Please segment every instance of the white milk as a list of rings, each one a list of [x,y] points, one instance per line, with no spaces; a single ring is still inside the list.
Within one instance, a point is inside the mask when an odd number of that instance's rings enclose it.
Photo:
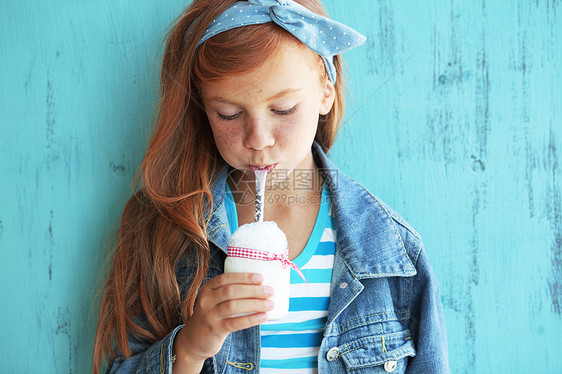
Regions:
[[[267,312],[268,316],[268,320],[278,320],[282,318],[288,313],[289,305],[290,267],[284,268],[280,261],[265,261],[240,258],[227,257],[224,266],[225,273],[231,272],[236,273],[259,273],[263,275],[264,279],[263,285],[268,285],[273,288],[274,293],[271,299],[274,303],[274,309]]]
[[[273,288],[274,293],[271,299],[274,303],[274,309],[268,312],[268,320],[278,320],[284,317],[288,312],[289,306],[290,266],[284,267],[282,262],[277,260],[273,261],[266,261],[227,256],[224,268],[225,273],[233,272],[238,273],[259,273],[263,275],[264,279],[263,285],[268,285]],[[287,251],[287,240],[285,234],[280,230],[275,222],[271,221],[264,222],[255,222],[241,226],[231,237],[228,246],[248,248],[256,250],[271,252],[275,254],[281,254]]]

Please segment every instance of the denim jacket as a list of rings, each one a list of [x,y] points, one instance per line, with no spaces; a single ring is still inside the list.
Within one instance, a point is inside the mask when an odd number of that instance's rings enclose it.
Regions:
[[[314,142],[313,153],[316,164],[323,174],[331,195],[336,224],[336,253],[334,261],[328,317],[318,357],[318,373],[449,373],[446,332],[437,282],[429,263],[420,236],[402,218],[359,184],[343,174],[327,157],[318,144]],[[260,326],[230,333],[217,355],[206,360],[202,373],[259,373],[260,353]],[[178,326],[163,339],[149,346],[130,338],[131,349],[136,353],[130,360],[115,359],[107,372],[114,373],[172,373],[172,341],[182,326]],[[207,232],[212,251],[208,279],[222,273],[230,231],[224,200],[227,171],[226,167],[217,177],[211,190],[215,204]],[[188,287],[192,271],[185,265],[177,270],[178,281],[184,290]]]

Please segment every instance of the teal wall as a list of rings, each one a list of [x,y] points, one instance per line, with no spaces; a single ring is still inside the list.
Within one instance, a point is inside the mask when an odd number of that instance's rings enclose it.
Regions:
[[[562,6],[557,1],[457,1],[325,0],[331,15],[363,32],[369,38],[365,46],[347,53],[350,92],[345,125],[331,155],[342,169],[360,181],[409,220],[420,231],[441,286],[453,373],[562,373],[562,202],[562,110]],[[130,193],[129,185],[143,153],[157,95],[160,42],[166,28],[183,7],[182,1],[73,1],[3,0],[0,13],[0,159],[3,175],[0,179],[0,277],[2,306],[0,310],[0,373],[88,373],[96,316],[92,302],[101,263],[100,248]]]

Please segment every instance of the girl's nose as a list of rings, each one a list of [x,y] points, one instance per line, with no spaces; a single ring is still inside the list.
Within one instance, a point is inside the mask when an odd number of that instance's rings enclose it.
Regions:
[[[261,119],[253,116],[248,118],[245,127],[244,142],[244,146],[250,149],[256,150],[260,151],[269,146],[273,146],[275,142],[272,132],[267,120]]]

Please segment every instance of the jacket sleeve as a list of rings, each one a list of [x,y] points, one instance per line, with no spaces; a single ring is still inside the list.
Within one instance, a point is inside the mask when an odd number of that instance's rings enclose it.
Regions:
[[[133,354],[128,360],[122,356],[118,356],[108,365],[107,374],[127,374],[131,373],[140,374],[173,374],[172,355],[172,350],[175,337],[183,325],[179,325],[161,340],[154,343],[148,343],[140,341],[129,333],[128,341]],[[213,278],[222,272],[220,264],[224,264],[224,259],[215,247],[211,245],[211,258],[209,266],[209,272],[207,275],[206,280]],[[194,270],[186,266],[182,266],[178,265],[176,272],[178,283],[182,292],[187,292],[188,287],[192,280]],[[214,374],[216,370],[215,360],[211,357],[206,360],[200,374]],[[148,324],[145,318],[135,318],[135,323],[148,329]],[[186,259],[183,263],[190,263]]]
[[[416,356],[410,359],[407,368],[406,373],[450,374],[448,356],[447,339],[443,312],[437,282],[421,242],[415,264],[417,272],[413,279],[411,306],[411,316],[409,326],[416,348]]]
[[[172,361],[172,349],[175,336],[184,325],[180,325],[162,339],[150,345],[141,342],[130,334],[128,341],[133,354],[128,360],[121,356],[116,357],[109,365],[106,372],[108,374],[127,374],[131,373],[140,374],[151,374],[155,373],[162,374],[171,374],[173,366]],[[214,373],[212,358],[210,358],[205,361],[201,374],[210,374]]]

